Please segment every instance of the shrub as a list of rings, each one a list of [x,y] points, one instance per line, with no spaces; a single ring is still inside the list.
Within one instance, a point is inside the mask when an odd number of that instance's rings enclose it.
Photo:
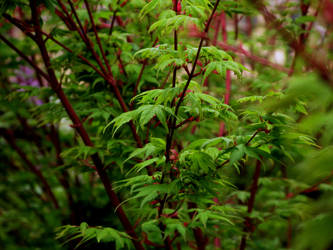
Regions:
[[[264,1],[153,0],[149,1],[43,0],[2,0],[1,5],[1,109],[0,113],[1,177],[0,239],[5,249],[105,249],[236,249],[282,249],[292,247],[296,249],[327,249],[332,246],[333,201],[332,196],[332,159],[333,119],[331,107],[333,102],[332,47],[331,23],[333,6],[331,1]]]

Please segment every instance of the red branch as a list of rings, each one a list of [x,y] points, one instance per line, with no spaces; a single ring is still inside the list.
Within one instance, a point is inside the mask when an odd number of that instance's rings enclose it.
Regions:
[[[226,72],[226,91],[224,101],[225,104],[229,105],[229,101],[231,92],[231,72],[232,71],[228,70]],[[222,32],[223,42],[227,44],[227,38],[226,21],[226,17],[225,13],[222,13],[220,18],[221,20],[222,28]],[[223,136],[225,132],[225,123],[223,122],[221,122],[218,136]],[[235,26],[238,27],[238,24]],[[236,17],[237,19],[237,16]]]
[[[289,69],[281,65],[271,62],[270,61],[266,59],[252,54],[248,51],[239,46],[238,47],[226,44],[225,42],[218,42],[217,45],[221,48],[226,51],[231,51],[238,54],[246,56],[248,59],[263,65],[266,66],[268,66],[277,70],[287,73],[289,73]]]
[[[329,63],[325,59],[316,57],[312,54],[307,53],[301,43],[298,42],[282,24],[276,17],[275,15],[270,12],[262,1],[258,0],[259,1],[254,1],[255,7],[261,12],[264,17],[267,24],[276,29],[281,36],[290,46],[292,48],[296,51],[298,51],[300,56],[304,58],[306,64],[317,71],[323,80],[324,80],[333,88],[333,75],[328,67]]]
[[[253,209],[256,195],[256,194],[258,190],[258,183],[260,175],[261,166],[261,162],[258,160],[256,164],[255,172],[252,179],[253,179],[252,185],[251,188],[251,192],[250,196],[247,207],[248,205],[247,211],[250,215]],[[246,247],[247,235],[244,235],[247,233],[252,233],[254,230],[254,225],[253,227],[252,221],[250,217],[246,217],[245,219],[243,232],[244,234],[241,239],[240,250],[244,250]]]
[[[75,128],[81,137],[85,145],[88,146],[93,147],[93,144],[90,138],[82,124],[78,116],[71,105],[63,91],[58,81],[50,62],[50,58],[43,39],[39,19],[39,14],[36,0],[30,0],[30,4],[32,20],[35,32],[35,41],[40,50],[43,61],[48,75],[49,83],[51,87],[57,95],[71,120],[75,126]],[[102,162],[97,153],[91,156],[93,161],[95,165],[99,176],[102,182],[111,202],[114,207],[119,207],[116,211],[117,214],[126,231],[132,238],[133,243],[136,249],[144,249],[140,242],[137,241],[137,236],[125,213],[120,205],[120,202],[115,192],[113,191],[111,183],[105,170]],[[23,54],[21,51],[19,54]]]

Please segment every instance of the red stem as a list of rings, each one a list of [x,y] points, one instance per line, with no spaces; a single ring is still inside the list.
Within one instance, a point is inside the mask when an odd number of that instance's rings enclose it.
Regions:
[[[36,36],[36,42],[40,50],[43,61],[48,73],[50,81],[49,83],[50,85],[57,95],[73,123],[75,128],[81,137],[85,145],[88,146],[93,147],[93,144],[90,138],[73,108],[63,91],[57,79],[54,71],[51,65],[49,56],[46,48],[45,43],[42,38],[41,28],[39,21],[39,14],[37,10],[37,5],[36,0],[30,0],[30,6],[32,13],[32,20],[34,25]],[[119,207],[116,211],[117,215],[119,218],[127,233],[132,237],[132,241],[136,249],[144,249],[140,242],[137,240],[138,238],[132,226],[125,213],[120,205],[120,202],[115,192],[113,191],[111,183],[105,170],[102,162],[97,153],[94,153],[91,157],[96,167],[99,176],[102,182],[111,202],[114,207]]]
[[[232,71],[228,70],[226,72],[226,90],[224,103],[229,105],[230,96],[231,92],[231,72]],[[222,32],[223,42],[226,43],[227,43],[227,39],[226,22],[226,17],[225,13],[222,13],[221,16]],[[225,126],[224,122],[221,122],[218,136],[223,136],[225,132]],[[238,25],[237,26],[238,28]]]
[[[75,55],[79,58],[89,66],[93,69],[94,69],[96,73],[98,73],[101,77],[106,78],[105,75],[86,58],[79,54]],[[71,53],[73,53],[73,51],[65,45],[57,40],[55,38],[48,34],[42,31],[41,31],[43,35],[50,39],[57,44],[66,50]]]
[[[178,69],[176,65],[173,70],[173,72],[172,87],[174,88],[176,84],[177,70]],[[177,51],[178,49],[178,41],[177,30],[174,30],[174,50]],[[173,0],[174,5],[173,8],[173,9],[176,13],[176,15],[178,15],[177,6],[178,5],[178,1],[181,1],[179,0]],[[173,102],[172,107],[174,104],[174,99]]]
[[[234,36],[234,40],[237,40],[238,38],[239,29],[238,24],[239,20],[237,12],[235,15],[234,13],[234,31],[235,29],[234,33],[235,31]]]
[[[322,79],[326,81],[332,88],[333,86],[333,76],[331,72],[328,67],[329,63],[325,59],[321,58],[316,58],[312,53],[310,54],[305,51],[304,48],[299,48],[302,46],[290,33],[285,27],[283,27],[281,22],[277,19],[275,15],[268,10],[263,2],[259,0],[260,1],[254,1],[255,6],[263,15],[265,19],[266,23],[270,25],[277,30],[279,35],[288,43],[292,49],[301,51],[300,55],[305,59],[305,63],[310,67],[317,70]]]
[[[115,10],[113,14],[110,27],[108,35],[109,35],[109,39],[112,34],[113,30],[113,29],[117,14],[118,10]],[[120,2],[120,0],[118,0],[117,3],[118,6]]]
[[[128,112],[128,109],[118,88],[116,85],[116,82],[113,77],[111,73],[111,72],[106,71],[106,70],[101,61],[98,55],[93,48],[92,42],[89,39],[85,34],[81,34],[80,30],[78,29],[76,25],[75,25],[82,39],[86,44],[87,48],[90,50],[101,69],[103,71],[104,77],[103,77],[111,87],[112,88],[121,107],[124,112]],[[129,121],[130,128],[138,147],[142,147],[141,139],[140,138],[136,132],[136,129],[132,121],[130,123]],[[82,26],[80,21],[78,18],[74,7],[70,0],[68,0],[68,1],[75,16],[80,26]],[[64,8],[62,9],[67,13],[67,10]],[[61,0],[58,0],[59,3],[61,3]],[[68,13],[67,15],[71,18]]]
[[[105,64],[108,70],[108,73],[111,74],[111,69],[110,64],[109,64],[104,51],[99,37],[97,32],[93,17],[88,3],[87,0],[84,0],[84,2],[86,6],[90,20],[95,36],[98,46],[103,58]]]
[[[68,13],[66,9],[63,9],[63,11],[65,11],[70,19],[71,19],[75,26],[77,31],[79,34],[81,38],[86,45],[86,46],[91,52],[95,60],[105,75],[108,75],[108,71],[105,68],[99,56],[94,49],[91,41],[87,35],[86,34],[78,17],[75,9],[73,5],[70,0],[68,0],[68,2],[75,17],[81,29],[81,30],[79,29],[72,18]],[[61,2],[61,0],[58,0],[58,2]]]
[[[176,129],[180,127],[189,122],[193,121],[195,119],[196,118],[192,116],[188,118],[181,122],[175,126]]]
[[[175,116],[177,116],[180,106],[185,96],[185,94],[194,75],[194,73],[199,57],[202,46],[209,29],[210,25],[210,24],[215,13],[220,0],[217,0],[215,4],[211,14],[206,24],[204,31],[205,36],[203,36],[200,40],[200,41],[197,53],[195,59],[193,63],[192,69],[188,79],[183,90],[179,99],[176,105],[175,112]],[[175,128],[176,122],[176,118],[173,118],[170,124],[171,124],[170,131],[168,135],[167,134],[166,153],[166,162],[168,163],[170,160],[170,153],[172,140]]]
[[[224,14],[220,14],[220,16],[217,16],[216,24],[215,29],[214,37],[212,41],[212,43],[215,47],[218,39],[218,38],[220,27],[221,26],[222,16]]]
[[[137,94],[138,88],[140,82],[145,68],[148,62],[149,61],[146,60],[145,59],[143,63],[138,77],[133,91],[133,96],[134,98]],[[152,47],[156,46],[157,42],[158,42],[158,38],[156,38],[152,46]]]
[[[120,65],[120,70],[122,71],[119,71],[123,74],[124,74],[125,77],[128,78],[128,75],[125,69],[125,66],[121,58],[121,51],[119,48],[118,51],[117,50],[116,55]]]
[[[0,35],[0,39],[5,43],[12,49],[23,59],[31,65],[36,71],[37,72],[47,80],[49,81],[50,80],[47,74],[44,72],[31,60],[21,51],[16,47],[8,40],[1,34]]]
[[[193,231],[197,245],[197,249],[200,250],[204,250],[208,241],[208,239],[204,237],[204,236],[200,228],[194,228]],[[197,208],[197,206],[196,204],[192,202],[188,202],[188,208],[190,209]],[[195,212],[191,212],[190,215],[191,218],[193,219],[195,215]]]
[[[194,75],[195,70],[199,57],[202,46],[209,29],[212,20],[220,1],[221,0],[217,0],[215,4],[211,14],[205,26],[204,33],[205,35],[201,37],[197,53],[195,59],[193,63],[192,69],[188,79],[183,90],[179,99],[176,105],[175,112],[175,116],[177,116],[180,106],[184,98],[189,85]],[[176,128],[176,118],[173,118],[169,124],[169,133],[167,134],[166,151],[165,149],[166,160],[167,165],[170,161],[170,152],[172,144],[173,135]],[[205,249],[206,243],[201,230],[200,228],[194,228],[193,230],[198,247],[198,249]],[[162,177],[161,179],[162,181],[164,176],[162,172]],[[162,210],[162,208],[159,209]],[[162,213],[162,211],[159,212]]]
[[[258,160],[256,164],[255,172],[252,179],[253,179],[250,196],[247,207],[247,211],[250,215],[253,210],[256,194],[258,190],[258,183],[260,175],[261,166],[261,162]],[[252,233],[254,230],[254,228],[250,217],[246,217],[245,219],[243,232],[244,234],[241,239],[240,250],[244,250],[246,247],[247,235],[244,235],[247,233]]]
[[[134,98],[137,94],[138,87],[140,82],[145,68],[147,64],[147,60],[146,59],[143,63],[138,77],[133,91],[133,96]]]
[[[246,58],[255,62],[261,64],[265,66],[269,66],[270,67],[286,73],[290,72],[289,71],[289,68],[287,68],[281,65],[271,62],[270,61],[266,59],[252,54],[248,51],[244,49],[241,47],[229,45],[223,42],[219,42],[218,41],[217,46],[227,51],[231,51],[238,54],[246,56]]]
[[[76,215],[74,203],[74,199],[70,191],[70,185],[69,180],[70,178],[68,173],[65,169],[61,171],[62,176],[59,177],[59,180],[65,191],[67,196],[68,202],[71,212],[71,219],[73,223],[77,223],[76,219]],[[61,154],[62,150],[61,149],[61,145],[58,132],[53,124],[51,126],[49,135],[52,142],[55,148],[56,153],[57,165],[61,167],[64,163],[63,158],[62,160]]]

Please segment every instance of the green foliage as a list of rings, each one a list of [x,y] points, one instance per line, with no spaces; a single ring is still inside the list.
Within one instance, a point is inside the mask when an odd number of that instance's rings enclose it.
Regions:
[[[116,248],[117,249],[131,248],[129,247],[131,246],[130,237],[125,233],[117,230],[113,228],[108,227],[102,228],[104,227],[89,227],[87,223],[83,222],[78,226],[74,226],[68,225],[57,228],[57,232],[56,239],[64,240],[64,244],[77,239],[81,240],[77,244],[75,248],[76,249],[90,241],[93,240],[97,241],[98,243],[103,242],[115,242]]]
[[[222,1],[196,0],[65,1],[44,0],[36,1],[0,1],[1,24],[0,29],[0,192],[0,248],[11,249],[237,249],[246,242],[246,249],[332,249],[333,201],[332,197],[333,119],[332,105],[333,101],[331,63],[332,28],[329,1]]]

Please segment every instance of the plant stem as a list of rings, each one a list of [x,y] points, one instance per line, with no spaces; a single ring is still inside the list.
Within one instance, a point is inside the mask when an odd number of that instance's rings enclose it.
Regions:
[[[226,86],[226,91],[224,101],[225,104],[229,105],[230,96],[231,92],[231,72],[230,70],[226,70],[226,82],[225,80]],[[221,16],[222,30],[222,34],[223,42],[226,43],[227,43],[227,38],[226,21],[226,17],[225,13],[222,13]],[[226,123],[222,122],[220,124],[219,134],[218,134],[220,137],[224,135],[225,133],[225,124]],[[237,15],[235,15],[235,18],[237,18]],[[238,25],[234,25],[237,27],[238,27]],[[238,35],[235,37],[236,38]]]
[[[71,212],[71,218],[72,222],[77,223],[74,203],[74,199],[71,192],[70,191],[69,175],[67,171],[62,169],[61,174],[63,175],[59,177],[59,180],[65,191],[67,196],[68,202]],[[52,143],[53,143],[56,153],[57,165],[60,166],[64,165],[64,162],[61,156],[61,151],[62,153],[58,132],[53,124],[52,124],[50,128],[50,130],[49,135]]]
[[[27,62],[41,75],[47,80],[49,81],[50,80],[47,74],[40,69],[32,60],[30,60],[28,56],[27,56],[21,51],[16,47],[8,40],[1,34],[0,35],[0,39],[5,43],[12,49],[23,59]]]
[[[96,66],[95,66],[86,58],[79,54],[75,55],[79,58],[89,66],[97,73],[102,77],[105,78],[104,72],[103,74]],[[41,31],[43,35],[50,39],[57,44],[66,50],[71,53],[73,53],[73,51],[65,45],[50,35],[42,31]]]
[[[194,228],[193,231],[197,245],[197,249],[200,250],[204,250],[206,247],[207,242],[207,238],[205,238],[200,228]],[[192,202],[188,202],[188,205],[189,209],[197,208],[197,206],[196,204]],[[190,215],[191,218],[193,219],[195,215],[195,212],[191,212]]]
[[[234,46],[227,44],[223,42],[217,42],[217,46],[227,51],[231,51],[238,54],[243,55],[248,59],[255,62],[260,64],[266,66],[276,69],[276,70],[281,71],[287,73],[289,72],[289,68],[287,68],[281,65],[271,62],[268,60],[264,58],[252,54],[248,51],[239,46]]]
[[[50,81],[49,83],[57,95],[65,109],[70,118],[74,124],[74,126],[81,137],[85,145],[92,147],[94,146],[80,120],[67,98],[62,89],[57,79],[54,71],[51,65],[49,56],[46,48],[45,43],[42,38],[41,28],[39,22],[39,15],[36,0],[30,0],[30,6],[32,13],[32,19],[34,26],[36,34],[36,42],[40,50],[43,61],[48,73]],[[139,243],[138,238],[131,224],[121,206],[118,198],[115,192],[113,191],[111,183],[105,171],[104,166],[102,162],[97,153],[94,153],[91,157],[96,167],[97,172],[102,182],[112,204],[114,208],[119,207],[116,211],[117,215],[125,229],[128,234],[132,237],[132,241],[136,249],[144,249],[140,242]]]
[[[178,41],[177,30],[174,30],[174,50],[177,51],[178,49]],[[175,66],[173,72],[173,76],[172,85],[173,89],[176,85],[176,83],[177,69],[178,69],[177,66]],[[174,12],[175,10],[176,15],[178,15],[177,6],[178,4],[179,3],[177,2],[181,0],[173,0],[174,5],[173,8]]]
[[[275,15],[268,10],[262,0],[258,0],[253,2],[255,6],[263,15],[266,23],[270,25],[277,30],[279,35],[287,42],[292,49],[301,51],[300,56],[302,56],[306,64],[310,67],[316,70],[324,81],[333,88],[333,75],[328,67],[329,63],[323,58],[317,58],[312,54],[307,53],[304,48],[300,48],[301,44],[295,39],[276,17]]]
[[[88,49],[90,50],[103,73],[103,76],[102,76],[111,87],[112,88],[121,107],[124,112],[128,112],[128,109],[118,88],[116,84],[116,82],[112,75],[112,72],[108,72],[103,65],[102,61],[101,60],[98,55],[93,48],[93,46],[91,40],[87,37],[85,33],[81,33],[80,31],[75,24],[75,26],[82,39],[85,43]],[[141,140],[136,131],[136,129],[132,121],[129,124],[131,131],[136,142],[138,147],[142,147],[142,143]],[[74,7],[70,0],[68,0],[68,4],[69,3],[74,14],[80,26],[83,26],[78,18]],[[64,6],[63,11],[67,13],[67,15],[71,18]],[[58,3],[61,3],[61,0],[58,0]],[[72,22],[74,22],[73,19]]]
[[[165,153],[166,159],[166,164],[170,164],[170,153],[172,142],[174,132],[176,128],[176,118],[181,104],[185,96],[185,94],[190,83],[194,75],[195,70],[203,44],[204,41],[209,29],[210,25],[211,22],[215,13],[220,0],[217,0],[215,4],[211,14],[205,26],[204,32],[205,36],[203,36],[200,40],[200,41],[197,53],[195,59],[193,63],[192,69],[188,79],[183,90],[179,99],[176,105],[175,112],[175,118],[172,118],[169,127],[169,132],[167,135],[166,149]],[[196,241],[197,241],[198,249],[205,249],[206,243],[203,236],[202,232],[200,228],[197,228],[193,229]],[[163,181],[164,173],[162,173],[162,174],[162,178],[161,178]]]
[[[84,2],[86,6],[88,13],[90,21],[92,25],[92,26],[95,36],[98,46],[103,58],[105,64],[108,70],[108,73],[111,74],[111,69],[110,64],[109,64],[107,59],[103,48],[99,37],[97,32],[93,17],[87,0],[84,0]]]
[[[144,60],[142,66],[138,77],[133,91],[133,96],[134,98],[137,94],[139,84],[143,75],[144,70],[146,66],[148,63],[148,61],[146,60]],[[156,46],[157,42],[158,42],[158,38],[156,38],[152,46],[152,47]]]
[[[260,175],[261,165],[261,163],[258,159],[257,161],[255,171],[252,180],[251,192],[247,207],[247,211],[250,215],[253,209],[256,195],[256,194],[258,190],[258,183]],[[243,235],[241,239],[240,250],[244,250],[246,247],[247,236],[244,234],[249,233],[251,233],[255,230],[254,229],[251,218],[247,216],[245,219],[243,231],[244,235]]]
[[[116,18],[118,10],[115,10],[113,13],[113,14],[110,27],[108,35],[109,37],[110,38],[112,34],[114,25]],[[117,0],[117,5],[119,5],[120,1],[121,0]]]
[[[75,9],[71,1],[69,0],[68,1],[68,2],[75,17],[80,27],[81,28],[78,28],[74,21],[69,14],[67,14],[69,18],[71,18],[71,19],[75,26],[77,31],[79,34],[81,38],[86,45],[86,46],[91,52],[95,60],[104,74],[107,75],[108,73],[108,72],[105,68],[99,56],[96,52],[93,47],[93,43],[92,42],[86,34],[78,17]],[[62,10],[67,12],[65,13],[68,13],[66,9],[64,9]],[[58,2],[61,2],[61,0],[58,0]]]
[[[179,99],[176,105],[175,112],[175,117],[171,121],[170,131],[168,135],[167,134],[166,151],[166,162],[168,163],[170,160],[170,153],[172,140],[176,124],[176,118],[181,104],[185,96],[185,94],[192,79],[194,74],[195,70],[203,44],[204,40],[205,40],[205,36],[203,36],[200,41],[197,53],[195,59],[193,63],[192,69],[188,79],[183,90]],[[220,0],[217,0],[215,4],[211,14],[207,22],[204,30],[204,34],[207,34],[210,26],[210,24],[215,13]]]

